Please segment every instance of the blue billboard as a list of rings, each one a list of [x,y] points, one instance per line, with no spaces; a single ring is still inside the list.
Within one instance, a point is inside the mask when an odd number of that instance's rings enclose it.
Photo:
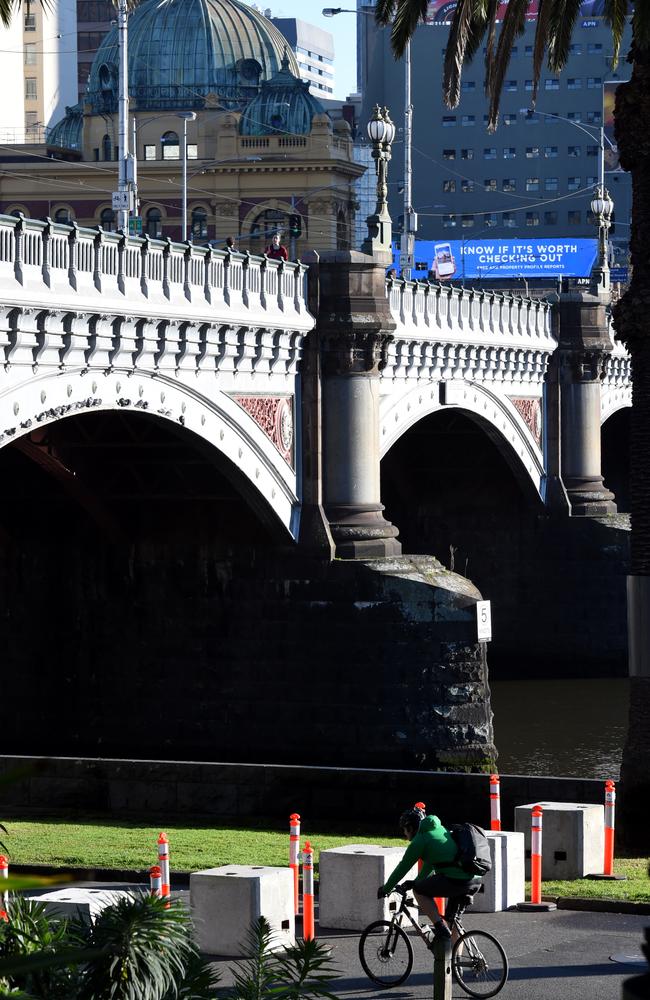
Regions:
[[[596,260],[597,252],[597,240],[588,238],[575,239],[544,239],[534,240],[516,239],[415,241],[415,269],[411,276],[417,277],[417,272],[432,272],[439,280],[460,279],[467,278],[489,280],[496,277],[588,277]],[[399,253],[395,257],[395,267],[399,266]]]

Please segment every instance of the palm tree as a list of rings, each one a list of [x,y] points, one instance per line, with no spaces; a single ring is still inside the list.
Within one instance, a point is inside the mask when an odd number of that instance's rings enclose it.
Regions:
[[[632,65],[631,81],[618,85],[615,106],[615,131],[621,167],[632,174],[633,205],[630,248],[633,276],[629,289],[612,311],[617,338],[625,344],[631,356],[633,372],[633,401],[631,421],[631,558],[628,614],[638,639],[630,648],[631,698],[628,734],[622,769],[624,796],[619,814],[626,845],[634,847],[646,844],[643,814],[650,792],[650,598],[650,327],[647,316],[650,310],[650,1],[638,0],[633,10],[631,0],[604,0],[604,19],[611,29],[614,57],[618,58],[627,17],[631,15],[632,41],[627,59]],[[501,92],[514,41],[523,33],[530,0],[510,0],[497,36],[498,0],[458,0],[450,29],[444,64],[443,97],[450,108],[459,104],[461,72],[486,39],[486,94],[489,105],[489,130],[496,130]],[[581,0],[538,0],[532,72],[535,99],[543,63],[554,73],[560,73],[567,62],[573,30],[580,13]],[[376,0],[376,21],[383,26],[391,24],[391,45],[397,58],[403,55],[406,45],[427,12],[428,0]]]

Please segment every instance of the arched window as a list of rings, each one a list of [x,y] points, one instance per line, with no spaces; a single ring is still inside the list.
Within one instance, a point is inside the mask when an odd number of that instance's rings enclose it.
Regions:
[[[104,134],[102,141],[102,157],[104,161],[110,161],[112,158],[112,145],[110,137],[108,134]]]
[[[206,239],[208,234],[207,219],[207,213],[205,209],[201,207],[197,207],[192,210],[191,219],[191,236],[193,240],[202,239]]]
[[[102,210],[100,217],[100,226],[106,231],[110,232],[115,231],[116,221],[115,213],[112,208],[106,208]]]
[[[288,215],[284,212],[272,209],[267,209],[256,217],[251,227],[250,239],[257,239],[262,238],[265,242],[269,242],[275,233],[284,233],[288,228]]]
[[[70,210],[67,208],[59,208],[55,213],[54,219],[55,223],[70,225],[72,221],[72,216]]]
[[[162,219],[160,209],[153,207],[148,210],[146,216],[146,221],[145,232],[152,238],[160,238],[162,235]]]
[[[163,159],[180,159],[180,153],[179,138],[177,132],[169,131],[164,133],[161,139],[162,151],[162,155]]]

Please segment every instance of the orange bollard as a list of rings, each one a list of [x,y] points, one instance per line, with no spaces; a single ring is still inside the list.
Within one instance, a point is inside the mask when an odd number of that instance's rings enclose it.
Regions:
[[[607,876],[613,876],[614,845],[615,825],[615,802],[616,798],[615,783],[611,780],[606,780],[605,785],[604,844],[604,862],[603,873]]]
[[[303,940],[313,940],[315,936],[314,901],[313,860],[313,849],[309,841],[306,841],[303,853]]]
[[[490,829],[493,831],[501,831],[500,802],[500,780],[497,774],[490,775],[490,802],[491,824]]]
[[[155,865],[150,867],[150,896],[152,897],[161,898],[162,894],[162,875],[160,866]]]
[[[542,818],[543,810],[540,805],[535,805],[532,810],[531,835],[531,903],[536,904],[541,904],[542,860]]]
[[[293,872],[294,880],[294,912],[298,915],[299,909],[299,879],[300,857],[300,815],[297,813],[292,813],[289,818],[290,841],[289,854],[289,865]]]
[[[7,922],[9,921],[7,910],[7,896],[5,892],[0,892],[0,920]],[[0,879],[7,879],[9,866],[8,858],[4,855],[0,855]]]
[[[165,832],[160,832],[158,840],[158,850],[159,864],[161,872],[161,894],[162,898],[166,898],[170,897],[170,864],[169,843],[168,838]]]

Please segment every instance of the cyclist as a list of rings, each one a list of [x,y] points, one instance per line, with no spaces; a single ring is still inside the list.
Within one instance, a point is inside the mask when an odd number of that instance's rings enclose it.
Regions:
[[[455,861],[458,849],[452,835],[435,815],[424,815],[423,810],[414,807],[404,812],[400,818],[399,824],[402,834],[410,842],[403,858],[377,893],[379,899],[388,895],[401,879],[420,859],[424,863],[416,881],[406,884],[412,886],[420,912],[430,918],[433,928],[430,945],[434,937],[449,938],[452,934],[450,928],[434,901],[434,897],[446,897],[448,902],[446,915],[450,921],[458,910],[458,898],[476,893],[481,884],[481,876],[468,876]]]

